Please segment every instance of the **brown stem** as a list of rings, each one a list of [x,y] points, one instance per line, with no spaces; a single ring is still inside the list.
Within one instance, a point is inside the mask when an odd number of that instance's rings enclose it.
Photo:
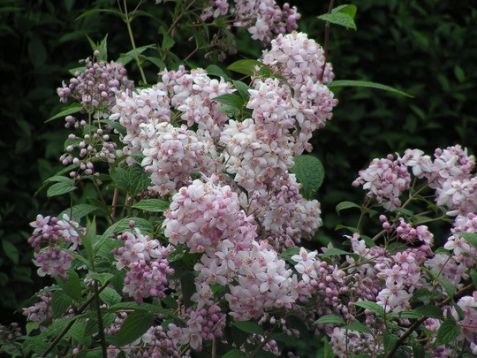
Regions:
[[[398,349],[405,341],[428,317],[422,317],[413,323],[406,331],[396,342],[393,347],[385,357],[386,358],[392,358]],[[474,285],[473,284],[469,284],[457,292],[454,298],[456,299],[460,298],[466,294],[469,290],[473,289]],[[439,304],[438,303],[437,307],[441,307],[449,303],[452,299],[452,297],[448,297]]]
[[[103,358],[107,358],[107,347],[105,335],[104,330],[104,325],[101,313],[100,302],[99,294],[99,290],[97,281],[94,281],[94,295],[95,299],[96,313],[98,321],[98,332],[101,343],[102,352]]]
[[[114,220],[118,198],[118,193],[119,193],[117,188],[115,188],[113,193],[113,197],[111,207],[111,219],[113,219]]]
[[[328,47],[330,31],[330,23],[326,22],[325,26],[324,43],[324,47],[323,45],[324,51],[324,60],[322,70],[320,77],[320,82],[323,82],[324,72],[325,74],[326,63],[328,55]],[[334,4],[334,0],[330,0],[328,8],[328,14],[330,14],[333,8]]]
[[[62,330],[58,336],[56,336],[47,349],[43,354],[42,357],[46,357],[55,347],[61,340],[66,334],[73,325],[76,319],[76,317],[70,321],[66,327]],[[109,284],[109,279],[102,287],[98,289],[97,294],[96,293],[92,296],[81,306],[79,308],[77,311],[78,314],[80,314],[89,306],[99,293],[103,291]]]

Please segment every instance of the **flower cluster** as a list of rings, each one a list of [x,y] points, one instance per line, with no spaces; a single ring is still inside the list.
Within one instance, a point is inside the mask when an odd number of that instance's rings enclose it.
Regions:
[[[383,203],[385,208],[392,211],[401,205],[400,196],[409,188],[411,181],[411,177],[406,166],[396,159],[391,154],[387,158],[379,159],[373,159],[369,167],[359,172],[359,177],[353,183],[354,187],[362,186],[364,190],[368,191],[368,196],[376,199],[379,203]]]
[[[84,60],[84,70],[80,70],[76,71],[74,77],[70,79],[69,84],[62,83],[64,85],[56,90],[61,102],[67,102],[70,96],[81,103],[86,112],[100,111],[96,113],[106,112],[114,106],[116,93],[120,91],[133,89],[133,82],[127,78],[127,72],[123,65],[115,62],[97,61],[100,54],[99,51],[95,51],[93,58],[88,58]]]
[[[109,131],[99,128],[91,133],[84,133],[81,137],[74,134],[73,133],[69,134],[66,146],[66,153],[60,156],[60,161],[64,166],[72,164],[79,166],[76,170],[72,170],[69,174],[72,178],[80,179],[82,174],[89,176],[94,175],[99,175],[99,171],[95,171],[94,161],[103,161],[109,163],[114,163],[116,156],[116,150],[117,146],[109,133]]]
[[[23,313],[26,317],[27,321],[32,322],[42,322],[50,320],[53,316],[53,312],[51,307],[52,293],[47,291],[46,291],[36,294],[40,300],[32,305],[23,309]]]
[[[214,251],[221,241],[228,240],[233,243],[245,245],[256,237],[256,228],[252,218],[246,215],[240,207],[237,194],[228,186],[219,186],[217,177],[213,177],[206,183],[196,179],[187,187],[181,188],[178,193],[174,195],[170,208],[165,215],[164,225],[165,229],[164,233],[171,243],[175,245],[182,243],[187,245],[191,252],[201,253]]]
[[[53,277],[66,277],[66,271],[70,268],[73,258],[71,254],[78,246],[80,242],[80,235],[84,233],[84,229],[80,228],[79,224],[69,219],[68,215],[64,215],[62,219],[55,217],[38,215],[35,221],[29,224],[34,228],[32,235],[28,240],[35,252],[33,261],[35,265],[39,267],[38,274],[41,276],[49,275]]]
[[[160,298],[164,297],[168,282],[167,276],[175,272],[170,267],[167,258],[169,249],[162,246],[158,240],[154,240],[144,235],[136,228],[133,233],[129,232],[124,232],[120,238],[124,241],[124,245],[115,251],[116,265],[118,269],[126,268],[127,272],[124,281],[124,286],[123,291],[138,302],[142,302],[145,297],[155,297]]]
[[[298,28],[297,23],[301,16],[297,11],[296,7],[292,7],[287,3],[283,4],[282,8],[273,0],[234,0],[233,6],[226,0],[209,0],[209,6],[203,11],[202,18],[206,20],[212,17],[215,18],[225,16],[229,13],[234,18],[233,26],[247,28],[253,39],[259,40],[264,44],[268,44],[276,35],[291,32]]]
[[[184,328],[183,336],[188,338],[189,343],[192,348],[198,351],[202,351],[202,341],[210,341],[215,338],[223,336],[226,320],[226,316],[218,305],[214,304],[209,306],[195,309],[189,309],[186,315],[187,320],[186,323],[186,328]]]

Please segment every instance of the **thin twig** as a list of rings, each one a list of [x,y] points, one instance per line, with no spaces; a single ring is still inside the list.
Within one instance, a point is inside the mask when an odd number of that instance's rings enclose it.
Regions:
[[[405,341],[428,317],[422,317],[413,323],[406,331],[396,342],[393,347],[385,357],[386,358],[392,358],[399,348]],[[457,292],[454,297],[449,297],[442,301],[437,307],[441,307],[449,303],[453,298],[458,299],[465,295],[468,291],[474,287],[474,284],[469,284]]]
[[[55,347],[61,340],[66,334],[73,325],[77,317],[74,317],[68,324],[60,333],[51,343],[47,349],[43,354],[42,357],[46,357]],[[78,315],[82,313],[92,302],[95,298],[97,294],[95,294],[89,298],[77,311]],[[104,290],[109,284],[109,280],[105,282],[105,284],[98,290],[98,294]]]
[[[127,0],[123,0],[124,12],[124,21],[126,24],[131,44],[133,48],[134,54],[134,56],[140,72],[141,78],[144,84],[147,84],[147,81],[141,63],[140,63],[133,34],[131,26],[131,20],[128,13],[127,6]]]
[[[324,47],[324,60],[322,70],[320,77],[320,82],[323,82],[324,72],[325,74],[326,63],[328,56],[328,47],[330,32],[330,23],[326,21],[325,27],[324,44],[323,49]],[[334,0],[330,0],[328,8],[328,14],[330,14],[333,8],[334,4]]]
[[[103,358],[107,358],[107,347],[105,335],[104,330],[104,325],[101,313],[100,302],[98,284],[98,283],[95,279],[94,284],[94,293],[96,309],[96,313],[98,321],[98,332],[101,343],[102,352]]]
[[[111,207],[111,219],[114,220],[118,198],[118,190],[119,189],[115,188],[113,193],[113,197]]]

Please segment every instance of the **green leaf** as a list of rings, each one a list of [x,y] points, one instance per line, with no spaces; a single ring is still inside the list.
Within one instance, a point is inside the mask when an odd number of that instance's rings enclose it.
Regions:
[[[321,317],[314,323],[319,324],[330,324],[341,325],[345,324],[345,322],[341,316],[335,315],[326,315]]]
[[[151,313],[142,310],[138,310],[133,312],[128,315],[120,329],[118,333],[110,337],[109,339],[115,346],[119,347],[130,343],[134,341],[143,335],[153,324],[155,319],[155,315]]]
[[[332,13],[342,13],[347,15],[353,19],[354,19],[357,12],[357,8],[356,5],[350,4],[346,4],[338,6],[332,10]]]
[[[228,70],[250,76],[254,75],[257,71],[257,65],[260,69],[263,65],[263,64],[257,60],[249,59],[242,59],[235,62],[234,62],[227,67]]]
[[[476,233],[466,232],[460,232],[462,233],[458,233],[458,235],[465,239],[468,242],[477,248],[477,235]]]
[[[412,96],[402,91],[392,87],[378,83],[368,81],[356,80],[337,80],[332,82],[327,85],[330,89],[341,87],[359,87],[372,88],[381,90],[389,92],[403,96],[412,98]]]
[[[94,251],[93,246],[96,241],[97,241],[96,230],[96,221],[94,217],[92,221],[88,221],[85,235],[82,235],[81,238],[82,243],[87,253],[90,264],[93,265],[94,259]]]
[[[418,307],[411,311],[422,317],[428,317],[440,319],[442,318],[442,312],[440,308],[434,305],[424,305]]]
[[[352,16],[344,12],[331,12],[333,13],[328,13],[318,16],[318,19],[337,25],[342,26],[346,28],[356,30],[357,28]]]
[[[206,69],[208,75],[212,75],[214,76],[221,77],[227,80],[229,79],[229,76],[225,73],[223,69],[216,65],[212,65],[209,65]]]
[[[125,168],[119,167],[111,171],[111,177],[115,185],[119,188],[134,196],[147,189],[151,182],[149,177],[141,166],[137,165],[135,165]]]
[[[376,303],[371,301],[361,301],[359,302],[355,302],[354,305],[368,310],[381,316],[383,316],[385,312],[383,307]]]
[[[234,349],[229,351],[223,355],[222,354],[222,358],[242,358],[247,356],[242,352],[240,350]]]
[[[352,331],[355,331],[363,333],[370,333],[370,331],[369,327],[368,327],[359,321],[357,320],[354,321],[348,324],[347,328]]]
[[[70,338],[81,344],[86,344],[91,338],[87,331],[86,333],[87,322],[84,320],[76,320],[69,330],[65,337]]]
[[[82,289],[80,280],[78,275],[72,268],[68,273],[67,279],[64,280],[60,278],[57,279],[59,285],[67,295],[76,301],[81,301],[82,295],[81,293]]]
[[[131,217],[129,218],[124,218],[120,220],[112,225],[103,233],[102,238],[107,238],[111,237],[114,233],[122,232],[130,229],[129,222],[134,221],[136,227],[141,230],[143,234],[153,234],[153,228],[150,222],[145,219],[137,217]],[[95,250],[97,247],[95,244]]]
[[[5,254],[14,264],[18,264],[19,262],[19,252],[17,248],[9,241],[6,240],[8,239],[3,238],[2,241],[2,247]]]
[[[70,181],[72,182],[61,182],[53,184],[52,186],[48,188],[47,193],[47,197],[53,197],[65,194],[70,192],[76,190],[76,187],[74,185],[74,181]]]
[[[249,88],[247,84],[243,82],[238,80],[233,80],[235,81],[232,81],[235,87],[238,91],[238,92],[243,99],[244,101],[248,101],[248,100],[250,96],[249,91],[248,93]]]
[[[393,348],[397,341],[398,341],[399,337],[393,334],[390,334],[386,333],[384,334],[383,335],[383,340],[385,352],[388,352]]]
[[[84,217],[99,209],[97,206],[89,204],[78,204],[62,211],[59,216],[61,217],[65,214],[69,216],[73,221],[77,221],[78,222]]]
[[[163,39],[162,44],[161,46],[162,50],[167,50],[171,48],[172,48],[175,43],[174,39],[168,34],[166,33],[163,34]]]
[[[186,271],[181,275],[180,279],[181,283],[181,287],[185,306],[189,307],[193,305],[193,303],[191,299],[192,296],[195,292],[194,275],[192,272]]]
[[[122,298],[120,294],[117,291],[110,287],[106,287],[99,295],[101,300],[109,306],[111,306],[115,304],[120,302]]]
[[[336,205],[336,212],[338,213],[344,210],[352,208],[357,208],[361,210],[361,206],[357,204],[350,201],[343,201]]]
[[[231,116],[238,116],[240,113],[245,103],[243,98],[241,96],[233,94],[226,94],[213,98],[213,100],[221,104],[220,109],[221,112],[227,114]]]
[[[99,283],[103,285],[107,282],[105,281],[111,280],[114,276],[113,274],[106,272],[102,273],[92,272],[93,271],[89,272],[89,276],[93,279],[98,281]]]
[[[132,61],[138,56],[140,55],[148,49],[153,48],[156,46],[153,44],[143,46],[135,48],[126,53],[120,55],[116,62],[120,63],[124,65],[125,65]]]
[[[53,313],[53,317],[56,318],[62,316],[65,312],[71,305],[72,303],[72,298],[67,295],[61,291],[55,291],[52,296],[51,305]]]
[[[168,209],[170,203],[164,200],[156,199],[145,199],[133,205],[132,207],[138,209],[149,212],[163,212]]]
[[[293,264],[295,264],[295,262],[290,258],[293,256],[298,254],[300,249],[299,247],[295,246],[296,247],[291,247],[286,250],[280,254],[280,257],[289,262]]]
[[[336,248],[332,247],[328,248],[324,247],[326,248],[323,248],[323,256],[336,256],[349,255],[352,253]]]
[[[447,344],[454,341],[460,334],[460,328],[454,320],[449,318],[443,321],[437,333],[436,341],[433,343],[437,346],[443,344]]]
[[[263,328],[257,323],[253,321],[236,321],[231,324],[240,330],[247,333],[252,334],[263,334]]]
[[[82,106],[78,103],[72,103],[72,104],[65,107],[62,110],[45,121],[45,123],[47,123],[56,119],[65,117],[72,114],[80,112],[82,110]]]
[[[312,199],[316,194],[316,193],[321,186],[323,182],[325,174],[323,166],[320,160],[314,156],[310,155],[301,155],[294,157],[295,165],[290,171],[296,175],[297,181],[303,185],[303,196],[308,199]]]

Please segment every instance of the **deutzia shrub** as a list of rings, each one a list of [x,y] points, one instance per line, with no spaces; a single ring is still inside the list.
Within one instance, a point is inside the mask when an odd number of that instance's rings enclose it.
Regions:
[[[314,132],[324,129],[338,103],[333,92],[334,74],[324,49],[308,34],[296,31],[299,14],[295,8],[270,1],[209,1],[200,12],[203,20],[231,19],[233,26],[244,27],[265,46],[260,59],[241,59],[222,71],[193,68],[183,65],[161,69],[153,84],[148,84],[141,68],[142,83],[131,81],[122,62],[104,61],[105,42],[101,43],[83,65],[58,91],[61,102],[71,102],[60,114],[70,131],[61,160],[66,168],[45,182],[48,198],[69,194],[72,204],[56,216],[39,216],[32,223],[31,243],[39,276],[51,276],[51,285],[43,288],[23,310],[27,323],[23,335],[17,325],[0,326],[1,338],[11,355],[94,357],[262,357],[273,356],[304,357],[450,357],[477,354],[477,271],[477,180],[474,156],[458,145],[436,149],[432,157],[416,148],[373,159],[351,185],[365,191],[364,203],[338,202],[336,211],[359,209],[356,225],[344,227],[350,232],[321,248],[312,241],[322,225],[319,189],[324,173],[320,160],[309,153]],[[337,12],[355,23],[341,5],[324,18],[334,24]]]

